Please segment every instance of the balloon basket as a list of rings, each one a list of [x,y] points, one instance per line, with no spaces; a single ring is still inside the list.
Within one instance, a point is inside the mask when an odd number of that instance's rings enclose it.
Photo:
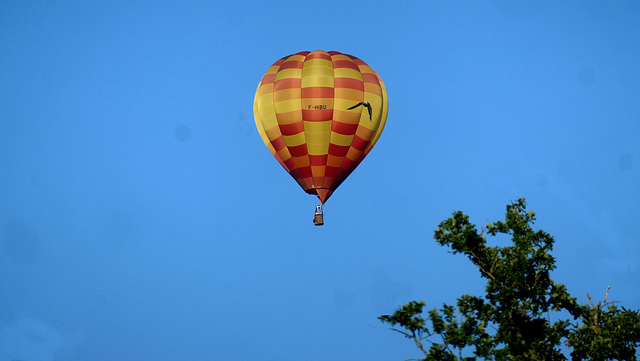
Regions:
[[[314,225],[316,226],[320,226],[324,225],[323,214],[322,206],[318,205],[316,208],[314,216]]]

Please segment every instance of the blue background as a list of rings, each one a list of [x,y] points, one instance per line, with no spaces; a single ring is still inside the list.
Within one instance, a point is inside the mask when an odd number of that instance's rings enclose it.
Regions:
[[[638,237],[640,190],[640,3],[633,1],[344,2],[52,1],[4,1],[0,6],[0,361],[69,360],[402,360],[421,355],[414,345],[376,320],[412,299],[426,300],[429,308],[484,289],[477,270],[463,257],[451,255],[431,238],[438,223],[460,208],[479,226],[503,218],[505,205],[523,196],[538,216],[536,226],[554,235],[558,269],[552,275],[584,303],[588,292],[599,301],[610,284],[609,298],[629,308],[640,308],[640,241]],[[326,203],[325,227],[314,227],[311,221],[316,199],[304,193],[267,151],[255,128],[252,111],[254,92],[262,74],[279,58],[302,50],[337,50],[362,58],[378,72],[387,86],[391,106],[386,129],[372,153]]]

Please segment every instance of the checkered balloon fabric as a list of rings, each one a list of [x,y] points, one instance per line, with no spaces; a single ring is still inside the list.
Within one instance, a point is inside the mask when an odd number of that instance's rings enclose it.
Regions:
[[[378,140],[385,125],[388,109],[387,94],[383,83],[377,73],[363,61],[353,56],[333,51],[313,51],[294,54],[280,59],[270,67],[259,83],[254,99],[254,113],[256,124],[262,139],[276,159],[307,193],[317,195],[321,203],[325,203],[332,193],[364,159]]]

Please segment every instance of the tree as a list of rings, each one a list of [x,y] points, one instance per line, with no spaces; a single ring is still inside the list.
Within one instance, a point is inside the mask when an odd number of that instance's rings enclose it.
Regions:
[[[449,247],[454,254],[463,254],[476,266],[487,283],[484,296],[464,295],[458,298],[455,306],[444,304],[442,308],[424,312],[425,301],[412,301],[402,306],[391,315],[379,316],[380,320],[392,326],[394,330],[413,340],[428,361],[474,360],[480,358],[487,360],[566,360],[561,350],[563,345],[571,349],[572,360],[637,360],[640,343],[640,312],[616,307],[615,302],[607,302],[608,289],[603,303],[592,304],[580,305],[563,284],[557,283],[551,278],[551,272],[555,267],[555,260],[551,254],[554,238],[544,231],[532,229],[536,213],[526,210],[525,198],[508,205],[505,220],[487,224],[480,232],[460,210],[438,225],[433,238],[441,245]],[[488,246],[485,234],[491,236],[506,234],[511,238],[512,244],[504,247]],[[471,353],[475,357],[462,357]]]

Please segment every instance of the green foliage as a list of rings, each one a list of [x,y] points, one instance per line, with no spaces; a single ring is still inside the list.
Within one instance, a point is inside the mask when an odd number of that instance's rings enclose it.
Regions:
[[[575,324],[572,332],[568,338],[568,342],[573,348],[571,355],[573,360],[591,360],[602,361],[614,359],[619,360],[637,360],[636,348],[640,343],[640,312],[616,307],[613,302],[607,302],[608,290],[603,303],[594,304],[590,298],[590,306],[584,306],[581,315],[582,324]]]
[[[564,344],[574,349],[570,356],[575,360],[636,360],[636,349],[640,344],[640,312],[617,308],[611,302],[588,306],[579,305],[575,297],[570,296],[563,284],[554,282],[550,275],[555,266],[555,260],[551,254],[554,241],[552,236],[540,230],[534,231],[535,212],[526,210],[525,199],[520,199],[507,207],[505,220],[487,224],[485,229],[479,232],[466,215],[459,211],[439,225],[433,236],[440,245],[449,247],[454,254],[462,253],[479,269],[481,276],[487,280],[484,297],[464,295],[457,299],[456,306],[444,304],[441,309],[431,309],[423,318],[425,302],[412,301],[404,305],[392,315],[380,316],[380,320],[393,326],[394,330],[413,340],[429,361],[474,360],[478,357],[488,360],[566,360],[559,348]],[[485,233],[490,236],[505,234],[511,238],[512,245],[503,247],[488,246]],[[561,319],[551,322],[551,312],[558,314],[565,310],[574,320]],[[476,357],[462,357],[470,351]]]

